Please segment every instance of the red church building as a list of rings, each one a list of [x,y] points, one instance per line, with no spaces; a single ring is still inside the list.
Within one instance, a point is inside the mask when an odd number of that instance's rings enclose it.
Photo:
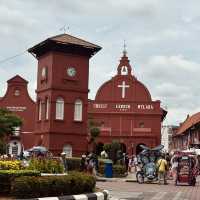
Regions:
[[[14,134],[10,139],[10,141],[7,146],[8,152],[10,154],[20,154],[22,148],[31,148],[33,145],[34,137],[35,121],[35,117],[36,107],[35,103],[30,97],[28,93],[27,87],[28,81],[27,81],[18,75],[16,75],[16,76],[7,81],[7,90],[5,95],[1,98],[0,99],[0,107],[5,108],[6,108],[11,111],[14,112],[22,119],[23,123],[22,127],[17,127],[15,128],[16,130]]]
[[[89,60],[93,55],[99,51],[101,47],[86,41],[67,34],[63,34],[49,38],[28,50],[38,61],[37,76],[36,103],[28,96],[27,86],[28,82],[18,75],[8,81],[8,88],[4,97],[0,98],[0,107],[7,108],[21,117],[23,121],[23,126],[19,128],[15,127],[18,134],[12,137],[8,147],[10,154],[19,154],[22,148],[26,149],[36,145],[41,145],[47,147],[53,154],[57,155],[64,151],[70,156],[80,155],[88,149],[88,118],[99,123],[101,132],[98,142],[101,144],[108,143],[115,139],[122,143],[125,151],[132,153],[139,150],[139,144],[145,144],[149,146],[155,146],[160,144],[161,130],[161,125],[166,113],[160,106],[160,101],[152,101],[150,93],[144,85],[135,78],[125,50],[117,70],[117,75],[107,82],[102,85],[97,92],[95,100],[88,100]]]
[[[114,140],[118,140],[123,146],[123,150],[129,153],[138,153],[140,150],[139,144],[144,144],[148,146],[153,147],[161,143],[161,124],[166,114],[166,113],[160,106],[160,100],[153,101],[149,92],[145,85],[138,81],[134,75],[130,64],[127,55],[126,50],[124,50],[123,55],[118,66],[117,70],[117,74],[108,81],[103,84],[99,89],[94,100],[89,101],[88,112],[90,120],[100,124],[100,128],[101,132],[98,142],[100,146],[106,143],[110,143]]]

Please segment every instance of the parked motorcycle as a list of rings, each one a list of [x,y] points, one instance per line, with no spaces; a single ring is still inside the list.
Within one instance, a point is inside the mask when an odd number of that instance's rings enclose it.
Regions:
[[[139,166],[138,170],[136,174],[137,182],[141,184],[144,183],[145,179],[147,179],[147,181],[153,181],[158,179],[158,177],[156,165],[157,160],[159,159],[162,153],[162,151],[161,150],[165,147],[162,145],[160,145],[154,148],[150,148],[144,145],[140,145],[140,147],[144,150],[138,154],[138,166]]]

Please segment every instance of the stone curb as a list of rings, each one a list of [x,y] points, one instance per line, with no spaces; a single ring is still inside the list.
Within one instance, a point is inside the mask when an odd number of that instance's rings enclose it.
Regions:
[[[116,182],[120,181],[125,182],[137,182],[137,180],[133,178],[134,179],[129,178],[123,179],[125,178],[99,178],[99,177],[95,180],[98,182]]]
[[[108,200],[109,198],[109,194],[108,190],[104,190],[101,192],[92,193],[76,195],[71,195],[55,197],[48,197],[40,198],[24,199],[15,199],[18,200]]]
[[[104,182],[115,182],[120,179],[114,178],[102,178],[104,177],[100,178],[99,177],[95,179],[97,180],[95,181]]]

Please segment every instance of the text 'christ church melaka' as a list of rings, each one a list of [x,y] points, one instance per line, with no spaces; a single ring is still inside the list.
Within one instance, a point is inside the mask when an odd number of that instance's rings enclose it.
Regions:
[[[85,153],[88,149],[89,138],[88,129],[88,119],[97,123],[100,129],[100,135],[97,140],[98,148],[102,149],[103,144],[110,143],[114,140],[118,140],[122,145],[124,152],[133,153],[140,151],[139,145],[144,144],[151,146],[155,146],[161,143],[161,124],[166,115],[166,111],[160,107],[160,101],[152,101],[151,96],[148,90],[134,75],[125,50],[118,66],[116,75],[102,85],[97,92],[95,100],[88,100],[89,60],[93,55],[99,51],[101,47],[86,41],[67,34],[63,34],[49,38],[33,47],[28,50],[38,61],[38,67],[36,97],[36,102],[32,101],[28,94],[27,87],[28,82],[18,75],[8,80],[8,86],[6,94],[0,100],[0,107],[7,108],[20,116],[23,120],[23,125],[18,130],[18,134],[10,138],[9,145],[9,154],[19,154],[23,148],[26,149],[36,145],[41,145],[46,147],[53,153],[57,155],[64,151],[70,156],[76,156]]]

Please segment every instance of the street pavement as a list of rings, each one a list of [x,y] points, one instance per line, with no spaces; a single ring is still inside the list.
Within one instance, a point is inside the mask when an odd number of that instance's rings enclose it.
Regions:
[[[159,185],[156,183],[150,183],[138,184],[133,178],[133,182],[125,182],[131,180],[130,175],[126,178],[119,179],[111,179],[113,180],[108,179],[109,181],[102,182],[98,181],[97,186],[98,188],[108,190],[110,194],[110,200],[143,200],[200,200],[200,179],[197,179],[197,183],[196,186],[175,186],[173,181],[172,180],[168,181],[169,185]],[[132,176],[134,177],[134,175],[131,175]]]

